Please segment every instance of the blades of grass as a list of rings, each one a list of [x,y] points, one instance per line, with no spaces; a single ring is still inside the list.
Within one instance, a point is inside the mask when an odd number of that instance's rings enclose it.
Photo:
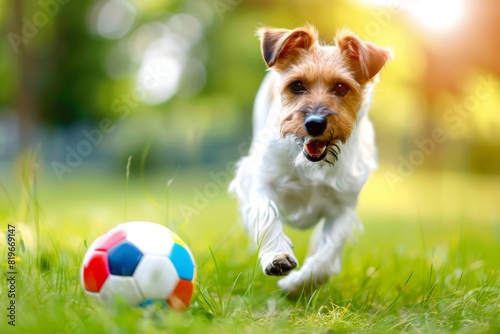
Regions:
[[[141,185],[143,192],[146,196],[150,203],[152,203],[156,208],[160,209],[161,207],[160,203],[156,199],[149,190],[146,184],[145,177],[145,171],[146,161],[150,150],[155,138],[151,137],[145,145],[141,155],[140,164],[140,175]],[[171,223],[169,218],[170,206],[170,198],[169,189],[178,173],[180,168],[179,165],[173,177],[168,179],[165,185],[165,211],[164,215],[165,219],[165,226],[171,227]],[[181,225],[175,228],[171,228],[176,232],[184,226],[188,222],[181,222]]]
[[[9,205],[10,211],[11,209],[11,213],[14,217],[16,209],[15,208],[14,203],[7,190],[5,186],[0,181],[0,189],[4,194],[6,198]]]
[[[482,284],[477,293],[477,300],[474,306],[473,310],[476,311],[478,305],[481,305],[481,301],[485,298],[488,292],[490,291],[497,279],[494,269],[490,269],[492,270],[489,270],[488,275],[484,283],[485,284]]]
[[[422,305],[422,309],[424,309],[426,305],[428,300],[429,300],[431,295],[435,288],[436,284],[436,282],[432,282],[433,280],[434,267],[434,263],[435,245],[433,245],[432,252],[431,263],[428,280],[428,287],[424,286],[424,290],[430,290],[427,294],[423,299],[421,305]]]
[[[170,196],[169,189],[172,183],[173,183],[173,179],[168,179],[166,183],[165,184],[164,190],[165,210],[164,217],[165,215],[165,222],[166,226],[169,226],[170,224],[169,214],[170,210]],[[181,222],[181,224],[175,230],[176,232],[179,231],[179,228],[185,226],[186,222]]]
[[[382,319],[392,312],[397,305],[399,300],[401,297],[406,287],[410,281],[414,273],[413,269],[412,271],[406,280],[398,295],[396,297],[389,305],[385,310],[379,313],[377,312],[376,316],[380,319]]]
[[[31,148],[29,148],[25,153],[21,153],[24,154],[24,159],[22,169],[22,180],[24,187],[25,192],[23,194],[27,195],[29,201],[31,193],[31,189],[30,174],[29,169],[30,171],[30,167]],[[25,220],[26,222],[29,215],[28,209],[25,213],[24,222]],[[24,199],[22,199],[21,202],[20,208],[25,206],[24,205]],[[25,205],[28,207],[29,209],[29,205]]]
[[[310,306],[312,311],[316,310],[316,304],[321,293],[323,287],[321,285],[318,289],[314,290],[311,296],[308,300],[306,306],[306,310],[307,312]]]
[[[258,255],[259,249],[255,254],[252,269],[250,273],[249,280],[247,284],[247,287],[244,294],[242,295],[245,297],[249,297],[251,301],[253,299],[254,285],[257,275],[259,268],[260,270],[260,265]]]
[[[63,292],[63,287],[65,282],[66,282],[64,270],[64,265],[61,257],[55,242],[53,238],[49,235],[49,240],[50,240],[54,250],[56,256],[57,262],[57,266],[53,265],[51,267],[53,268],[48,272],[48,276],[49,275],[53,274],[50,272],[54,270],[56,271],[56,275],[55,284],[58,291],[61,295]]]
[[[295,308],[300,308],[301,303],[304,298],[305,300],[305,291],[306,290],[302,289],[300,294],[296,300],[295,303]],[[288,295],[287,296],[288,298]]]
[[[461,282],[462,282],[463,277],[464,273],[462,270],[460,273],[460,276],[455,288],[454,293],[457,293],[458,290]]]
[[[315,296],[316,296],[317,299],[317,292],[319,291],[314,288],[313,283],[309,283],[305,282],[302,287],[302,292],[304,293],[305,311],[305,312],[309,312],[309,310],[311,306]],[[309,276],[309,282],[314,282],[314,277],[312,271]],[[314,309],[313,305],[311,309]]]
[[[234,224],[233,228],[229,231],[228,231],[227,235],[223,236],[219,236],[219,241],[212,250],[218,251],[226,244],[227,244],[234,235],[237,229],[239,228],[238,225]],[[206,255],[204,258],[199,261],[201,267],[207,263],[211,260],[211,255]],[[185,222],[180,226],[184,226]]]
[[[216,286],[216,290],[218,295],[219,301],[219,308],[221,313],[223,314],[224,312],[223,299],[223,295],[221,285],[221,279],[219,267],[214,253],[211,247],[209,247],[209,249],[213,262],[215,266],[218,283]]]
[[[373,293],[369,293],[370,289],[368,289],[368,283],[372,281],[374,276],[380,268],[378,267],[373,267],[372,273],[368,273],[369,268],[365,270],[365,274],[360,284],[358,290],[357,288],[352,297],[352,301],[356,304],[358,303],[365,306],[370,305],[373,303],[375,296]],[[330,294],[330,289],[329,292]]]
[[[145,170],[146,160],[149,154],[149,152],[155,138],[151,137],[147,142],[142,152],[140,162],[140,172],[141,186],[143,191],[147,198],[152,204],[158,208],[161,206],[148,189],[146,185],[145,178]]]
[[[23,164],[22,177],[23,182],[26,196],[27,195],[26,204],[23,198],[20,207],[25,207],[25,213],[24,222],[28,222],[29,218],[32,198],[32,183],[30,179],[31,173],[31,148],[29,148],[26,153]]]
[[[250,319],[254,319],[253,307],[255,282],[258,272],[260,269],[260,265],[258,255],[258,250],[255,254],[252,268],[248,277],[248,281],[246,285],[247,287],[244,292],[242,296],[243,302],[245,303]]]
[[[424,308],[429,300],[430,300],[432,294],[436,287],[436,282],[434,282],[431,286],[429,291],[425,298],[424,299],[422,303],[422,308]]]
[[[224,316],[226,317],[230,315],[229,312],[229,308],[233,295],[236,284],[241,276],[242,274],[242,272],[240,272],[235,279],[232,285],[231,289],[229,293],[228,299]]]
[[[33,183],[33,215],[36,232],[36,244],[37,254],[40,250],[40,206],[38,196],[38,175],[37,175],[39,164],[39,157],[41,149],[41,144],[38,144],[35,151],[34,159],[33,174],[32,173]]]
[[[131,164],[132,156],[129,156],[128,159],[126,167],[126,171],[125,190],[125,196],[124,215],[124,221],[127,221],[127,216],[128,198],[128,189],[130,174],[130,168]]]
[[[22,178],[27,199],[25,204],[26,208],[24,221],[28,223],[31,212],[33,218],[33,222],[35,226],[35,249],[37,261],[40,261],[39,254],[40,256],[40,215],[41,209],[38,197],[38,180],[37,173],[39,165],[39,159],[41,148],[41,144],[38,144],[33,154],[31,148],[28,149],[23,164]],[[36,284],[38,284],[40,280],[36,279]]]
[[[174,179],[176,178],[178,173],[180,169],[180,166],[178,166],[175,172],[173,177],[168,179],[165,185],[165,221],[167,225],[171,225],[170,222],[169,216],[170,210],[170,193],[169,189],[173,183]],[[175,231],[183,230],[182,229],[183,227],[187,225],[189,221],[187,220],[186,220],[181,222],[181,224],[175,227]]]
[[[210,310],[212,314],[216,314],[220,312],[218,312],[218,307],[217,303],[207,290],[203,291],[199,285],[197,285],[196,289],[197,291],[195,295],[195,299],[202,308],[206,311],[210,313]],[[204,292],[207,291],[206,293]]]

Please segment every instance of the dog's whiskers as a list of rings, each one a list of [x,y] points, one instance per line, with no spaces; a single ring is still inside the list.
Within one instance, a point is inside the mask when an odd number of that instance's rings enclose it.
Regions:
[[[326,159],[324,161],[332,165],[336,165],[335,164],[338,160],[338,158],[341,152],[341,150],[337,143],[335,141],[330,147],[328,150],[329,154],[330,152],[334,160]]]

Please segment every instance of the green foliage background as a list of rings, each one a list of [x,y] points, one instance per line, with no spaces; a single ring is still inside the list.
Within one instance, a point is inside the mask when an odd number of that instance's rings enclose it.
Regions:
[[[496,151],[500,146],[497,131],[500,127],[500,96],[498,87],[472,112],[468,113],[457,128],[452,128],[442,115],[455,105],[462,105],[484,78],[498,82],[496,68],[470,56],[457,61],[452,73],[465,73],[447,81],[432,76],[432,55],[445,54],[455,47],[455,38],[474,23],[477,5],[470,3],[470,19],[451,32],[443,33],[422,29],[402,8],[369,6],[368,2],[344,1],[227,1],[221,0],[157,1],[121,1],[133,9],[135,20],[120,38],[108,39],[97,31],[93,12],[107,1],[80,2],[72,1],[62,4],[52,1],[31,2],[21,1],[22,12],[16,14],[14,1],[1,0],[3,37],[0,47],[0,79],[3,88],[0,93],[0,118],[17,112],[24,123],[34,123],[33,129],[71,129],[70,134],[77,135],[82,129],[95,127],[103,118],[109,117],[118,123],[117,130],[99,148],[123,162],[129,155],[137,152],[152,136],[154,157],[165,151],[171,157],[152,162],[146,166],[177,166],[179,162],[190,164],[205,164],[234,159],[241,155],[230,143],[246,141],[249,136],[253,98],[265,71],[254,30],[263,25],[292,28],[309,22],[317,26],[321,37],[327,43],[331,42],[337,29],[347,26],[363,38],[394,50],[394,59],[385,69],[373,101],[371,115],[376,127],[382,161],[398,166],[397,155],[408,156],[416,147],[415,140],[429,138],[432,128],[441,127],[450,133],[449,140],[439,147],[439,152],[426,157],[425,167],[449,168],[484,173],[496,173],[500,168]],[[114,105],[121,97],[133,94],[148,48],[165,37],[159,30],[145,37],[140,32],[157,25],[168,26],[179,14],[189,14],[196,20],[194,25],[179,28],[175,33],[192,37],[193,45],[185,57],[202,64],[203,72],[190,72],[191,63],[184,69],[176,94],[161,103],[150,104],[147,99],[130,109],[130,116],[119,120]],[[25,19],[31,22],[50,3],[58,4],[57,11],[32,39],[21,45],[25,51],[16,53],[8,36],[17,32],[15,22]],[[31,139],[33,130],[25,127],[19,135]],[[445,68],[452,64],[444,58],[436,62],[439,68]],[[60,146],[51,159],[64,157],[65,152]],[[487,0],[482,6],[487,9],[493,2]],[[497,50],[492,48],[477,53],[491,53]],[[495,36],[496,26],[490,26],[491,35]],[[18,101],[29,101],[28,106],[22,107]],[[175,42],[170,41],[169,47],[175,49]],[[31,140],[24,140],[23,145],[29,144]]]

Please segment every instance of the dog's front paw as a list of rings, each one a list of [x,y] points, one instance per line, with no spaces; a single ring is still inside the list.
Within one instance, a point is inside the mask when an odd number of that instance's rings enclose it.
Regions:
[[[274,258],[270,264],[265,268],[265,273],[268,275],[279,276],[283,276],[288,274],[292,270],[297,267],[297,261],[293,257],[288,254],[277,254]]]

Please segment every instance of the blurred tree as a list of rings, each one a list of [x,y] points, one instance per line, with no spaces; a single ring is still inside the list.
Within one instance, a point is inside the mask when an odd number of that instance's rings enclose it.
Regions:
[[[114,154],[128,158],[132,145],[138,151],[142,150],[144,138],[158,134],[160,157],[164,151],[175,152],[175,157],[196,163],[210,160],[221,161],[229,159],[219,155],[232,151],[231,159],[245,152],[237,151],[235,143],[246,142],[250,133],[253,99],[266,70],[260,52],[255,30],[262,25],[291,28],[310,22],[317,27],[322,40],[330,44],[338,28],[347,26],[362,37],[375,43],[394,48],[395,58],[384,71],[372,104],[371,116],[375,123],[382,156],[393,160],[414,150],[415,137],[427,137],[450,107],[459,102],[470,85],[469,74],[476,70],[499,75],[498,48],[498,0],[484,0],[480,6],[472,0],[464,0],[472,6],[461,26],[447,36],[421,29],[411,21],[403,8],[368,6],[367,2],[380,5],[383,0],[339,1],[260,0],[250,1],[216,0],[94,0],[86,3],[67,0],[0,0],[0,22],[6,22],[5,38],[0,46],[0,113],[10,108],[19,116],[23,143],[28,145],[38,124],[75,129],[72,124],[83,121],[90,122],[117,115],[113,111],[114,102],[120,101],[120,108],[125,108],[123,97],[131,96],[151,69],[160,64],[159,77],[165,79],[165,85],[156,90],[152,99],[135,99],[126,120],[120,120],[119,131],[109,139]],[[96,7],[101,10],[107,5],[111,5],[101,20],[106,26],[123,24],[128,19],[120,13],[109,9],[118,6],[132,8],[134,15],[129,28],[121,34],[96,32],[95,19]],[[483,106],[489,112],[475,113],[471,119],[487,122],[482,140],[486,142],[494,141],[491,134],[498,134],[488,120],[500,118],[490,112],[500,105],[498,91]],[[464,127],[457,130],[468,133],[460,139],[471,145],[479,133]],[[477,154],[469,159],[494,160],[500,165],[500,160],[489,154]],[[457,138],[450,136],[451,140],[439,147],[448,152]],[[177,148],[180,141],[186,148],[181,155]],[[73,139],[79,140],[81,133],[73,131]],[[438,159],[441,154],[435,154],[426,160]],[[480,147],[458,143],[462,147]],[[484,146],[484,152],[490,152],[491,148]]]
[[[82,119],[91,119],[103,112],[95,106],[96,95],[104,80],[109,80],[101,69],[102,58],[110,43],[106,40],[93,38],[86,28],[87,13],[91,3],[85,2],[70,2],[63,0],[32,2],[20,0],[11,0],[10,4],[12,14],[7,35],[11,59],[16,63],[16,80],[12,83],[16,85],[13,107],[19,118],[22,145],[30,143],[38,123],[42,122],[55,125],[67,125]]]
[[[39,51],[39,65],[41,73],[38,89],[41,95],[40,99],[41,117],[45,123],[57,125],[68,125],[78,120],[93,120],[103,116],[107,110],[102,110],[97,102],[101,90],[105,89],[105,83],[111,80],[104,72],[102,66],[106,53],[114,43],[106,39],[93,37],[88,31],[86,22],[92,2],[73,2],[60,6],[60,12],[54,17],[54,27],[49,36],[50,41],[44,50]],[[111,92],[106,92],[113,98]]]

